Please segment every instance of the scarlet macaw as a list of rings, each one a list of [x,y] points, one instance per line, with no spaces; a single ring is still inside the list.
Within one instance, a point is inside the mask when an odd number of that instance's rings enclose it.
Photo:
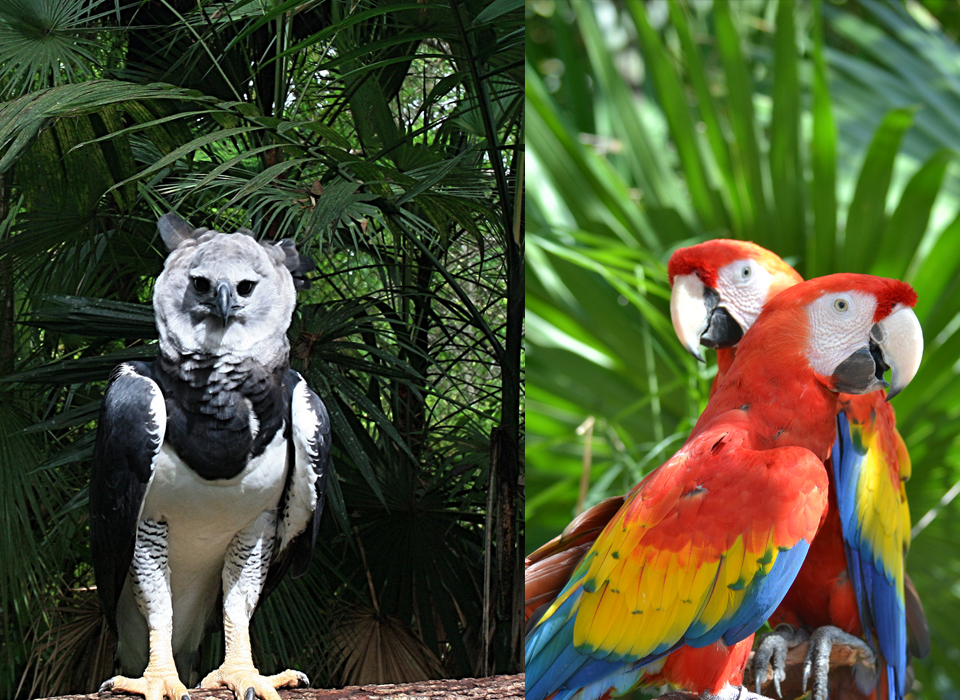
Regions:
[[[841,394],[836,422],[837,438],[828,467],[831,488],[828,514],[790,591],[770,619],[770,624],[787,623],[795,627],[817,628],[809,645],[807,668],[814,666],[814,699],[826,698],[831,645],[838,641],[862,647],[867,657],[873,654],[857,639],[864,634],[872,649],[880,651],[881,691],[889,699],[904,697],[909,623],[913,655],[924,656],[929,649],[929,636],[921,603],[905,574],[904,561],[910,538],[910,518],[904,483],[909,478],[911,465],[903,440],[896,430],[894,409],[888,402],[890,396],[881,391],[861,396]],[[800,277],[776,255],[749,242],[716,240],[676,251],[668,266],[673,289],[671,308],[675,329],[685,347],[698,358],[703,336],[716,327],[727,332],[719,341],[717,387],[733,359],[737,330],[730,330],[725,315],[747,329],[758,299],[773,298],[787,280]],[[786,643],[774,636],[763,643],[756,659],[758,685],[765,679],[767,663],[773,654],[775,684],[784,677],[783,661]],[[854,698],[872,690],[878,678],[865,670],[855,673],[861,692],[852,692]],[[874,366],[873,359],[860,355],[867,369]],[[768,286],[762,272],[772,275]]]
[[[718,372],[711,389],[713,394],[734,359],[734,346],[753,323],[766,301],[785,289],[803,281],[802,277],[776,255],[753,243],[734,241],[727,242],[711,241],[701,245],[678,250],[670,259],[671,282],[675,276],[698,270],[706,277],[703,292],[696,296],[686,292],[688,284],[682,279],[671,298],[671,314],[675,327],[681,319],[693,318],[700,319],[706,307],[708,314],[707,324],[699,329],[700,342],[717,350]],[[589,548],[601,530],[622,505],[624,497],[610,497],[583,512],[568,525],[561,534],[532,553],[525,561],[525,619],[529,620],[537,609],[552,601],[566,582],[581,557]],[[735,259],[749,259],[752,277],[743,278],[743,268],[736,272],[725,268],[722,279],[717,279],[717,271]],[[702,361],[698,348],[686,344],[687,349]],[[721,300],[717,290],[724,292],[723,305],[718,305]],[[707,267],[707,260],[716,260],[717,264]],[[717,244],[715,249],[702,249]]]
[[[922,351],[921,331],[911,308],[917,299],[911,288],[902,282],[861,275],[834,275],[798,285],[780,295],[767,307],[742,342],[736,358],[681,451],[637,485],[587,553],[558,597],[533,625],[525,642],[527,698],[563,700],[581,691],[584,700],[623,693],[640,680],[659,675],[689,690],[719,694],[737,671],[718,679],[715,665],[672,663],[677,658],[705,647],[714,655],[745,660],[752,634],[775,609],[795,577],[826,508],[827,475],[823,463],[834,439],[838,381],[847,389],[870,391],[878,387],[875,371],[867,373],[861,349],[894,369],[894,389],[902,388],[915,374]]]

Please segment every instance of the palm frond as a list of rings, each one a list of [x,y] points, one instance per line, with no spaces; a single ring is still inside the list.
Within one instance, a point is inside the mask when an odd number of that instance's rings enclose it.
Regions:
[[[786,257],[805,277],[849,270],[901,277],[914,284],[920,298],[918,314],[928,342],[917,380],[895,401],[899,427],[913,458],[913,475],[907,487],[915,519],[932,512],[914,541],[908,568],[924,600],[935,637],[955,654],[954,623],[960,619],[960,606],[944,591],[956,575],[952,556],[959,510],[955,500],[942,501],[960,479],[956,450],[959,347],[957,209],[960,193],[953,165],[960,86],[955,73],[960,51],[920,3],[872,2],[796,4],[689,3],[601,5],[559,1],[553,14],[531,13],[527,37],[527,114],[532,125],[528,165],[537,185],[528,192],[530,263],[527,287],[528,431],[528,550],[557,533],[571,519],[579,497],[585,445],[575,429],[589,419],[594,424],[587,503],[623,492],[677,447],[702,409],[712,368],[695,366],[672,337],[665,297],[664,265],[673,247],[720,235],[752,239]],[[960,678],[944,653],[915,664],[924,697],[949,697]]]

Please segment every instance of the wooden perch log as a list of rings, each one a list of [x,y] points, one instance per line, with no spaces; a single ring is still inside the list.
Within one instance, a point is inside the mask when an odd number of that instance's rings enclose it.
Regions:
[[[808,646],[806,641],[788,650],[786,660],[786,678],[780,685],[783,700],[793,700],[802,696],[803,665]],[[831,698],[835,696],[834,691],[835,683],[848,688],[853,681],[849,669],[862,659],[859,650],[843,645],[836,644],[831,650],[830,667]],[[753,671],[754,652],[751,652],[744,676],[744,686],[751,691],[755,691],[755,677]],[[678,691],[666,693],[661,697],[665,700],[699,700],[699,695]],[[761,686],[761,695],[774,700],[778,699],[771,679]],[[768,668],[768,677],[772,676],[772,669]],[[812,680],[808,685],[808,691],[812,684]]]
[[[492,700],[512,700],[524,697],[524,675],[422,681],[404,684],[352,686],[340,689],[300,689],[279,691],[282,700],[378,700],[394,698],[398,700],[414,700],[438,698],[449,698],[453,700],[474,700],[482,698]],[[234,700],[233,692],[226,690],[210,690],[190,689],[191,700]],[[89,694],[63,696],[46,700],[102,700],[134,698],[139,696]]]

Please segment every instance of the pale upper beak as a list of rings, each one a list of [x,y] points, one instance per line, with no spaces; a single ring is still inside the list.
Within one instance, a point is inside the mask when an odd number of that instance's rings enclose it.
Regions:
[[[875,325],[871,331],[871,339],[877,343],[884,361],[892,369],[891,384],[887,397],[888,401],[909,384],[917,373],[923,353],[923,338],[922,331],[918,318],[910,307],[902,307]]]
[[[872,326],[868,343],[858,349],[845,359],[833,372],[837,391],[850,394],[862,394],[889,387],[883,375],[887,369],[893,370],[887,397],[888,401],[902,390],[914,377],[918,369],[923,351],[923,341],[921,327],[913,310],[908,307],[902,307]]]
[[[672,320],[675,331],[683,346],[695,357],[702,362],[705,361],[700,351],[700,338],[707,328],[710,312],[707,308],[705,297],[705,286],[696,274],[676,275],[673,283],[670,306]]]

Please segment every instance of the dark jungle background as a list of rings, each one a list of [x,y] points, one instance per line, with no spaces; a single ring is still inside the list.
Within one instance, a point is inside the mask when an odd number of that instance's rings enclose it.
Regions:
[[[313,565],[304,579],[286,580],[254,616],[254,654],[262,671],[299,667],[319,686],[485,675],[519,669],[519,479],[522,472],[522,96],[523,6],[519,0],[0,0],[0,690],[0,697],[17,698],[92,691],[110,674],[112,643],[99,613],[88,548],[87,490],[96,416],[108,373],[119,361],[156,354],[151,289],[165,259],[155,220],[173,207],[193,224],[230,232],[243,225],[266,239],[289,237],[319,264],[312,290],[301,294],[290,333],[293,365],[322,397],[332,415],[336,472]],[[212,633],[203,645],[203,667],[218,664],[221,634]]]

